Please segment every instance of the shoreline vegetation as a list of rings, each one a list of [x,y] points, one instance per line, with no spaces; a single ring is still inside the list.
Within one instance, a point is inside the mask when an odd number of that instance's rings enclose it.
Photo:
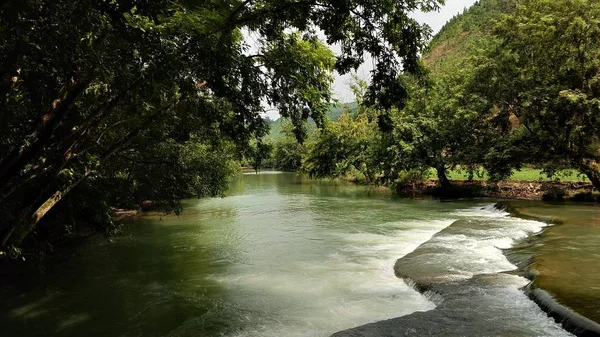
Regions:
[[[584,178],[571,174],[563,176],[563,180],[548,178],[535,169],[528,169],[514,173],[509,179],[497,182],[486,180],[482,177],[469,180],[466,174],[459,172],[451,172],[449,176],[457,179],[449,179],[448,186],[441,186],[438,179],[417,177],[407,182],[398,183],[394,185],[384,184],[379,184],[365,180],[364,176],[348,175],[341,177],[314,178],[319,181],[342,181],[362,185],[377,186],[391,189],[397,196],[411,198],[431,197],[439,199],[486,198],[525,200],[564,201],[583,202],[600,202],[600,195],[591,183]],[[245,172],[255,172],[255,169],[247,168]],[[300,171],[295,173],[306,174]]]
[[[399,197],[413,198],[432,197],[438,199],[491,198],[513,200],[535,200],[558,201],[587,202],[600,202],[600,194],[596,193],[593,185],[583,178],[572,175],[565,176],[566,180],[562,181],[545,177],[533,169],[529,169],[524,172],[519,172],[507,180],[499,182],[490,182],[483,179],[483,178],[468,180],[467,176],[459,172],[450,173],[451,177],[458,176],[457,180],[450,180],[450,185],[445,188],[441,187],[438,180],[433,178],[427,178],[420,181],[415,181],[408,185],[398,185],[394,187],[370,183],[353,176],[348,176],[341,178],[317,178],[318,181],[333,181],[346,182],[361,185],[375,186],[390,189]],[[115,221],[125,220],[146,213],[160,212],[162,206],[155,202],[147,200],[141,203],[139,208],[121,209],[113,208]],[[258,173],[274,171],[273,168],[255,169],[250,166],[241,167],[240,172],[247,173]],[[522,177],[537,178],[536,180],[517,180]],[[302,174],[302,172],[288,172]]]

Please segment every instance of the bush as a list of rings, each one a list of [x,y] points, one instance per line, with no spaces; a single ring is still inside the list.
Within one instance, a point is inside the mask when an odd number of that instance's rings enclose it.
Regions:
[[[406,187],[414,187],[422,184],[426,173],[421,170],[413,169],[414,170],[403,171],[399,173],[397,178],[394,183],[397,188]]]
[[[546,184],[542,186],[542,188],[543,193],[542,200],[547,201],[560,201],[564,200],[565,196],[567,196],[567,192],[566,191],[563,187],[555,185],[547,184]]]
[[[275,165],[278,170],[292,172],[300,170],[305,152],[304,146],[298,143],[296,139],[288,138],[284,138],[277,143],[276,142],[274,153],[274,159]]]
[[[344,179],[355,183],[362,184],[367,184],[369,181],[368,177],[360,170],[355,167],[351,164],[348,169],[345,170],[345,172]]]
[[[580,192],[571,197],[570,200],[578,202],[600,202],[600,195],[592,193],[593,192]]]

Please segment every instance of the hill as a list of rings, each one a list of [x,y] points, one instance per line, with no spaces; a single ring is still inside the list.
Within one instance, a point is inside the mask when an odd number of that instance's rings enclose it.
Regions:
[[[513,9],[518,0],[480,0],[460,14],[450,19],[432,39],[423,58],[424,62],[434,75],[442,75],[451,72],[455,69],[468,65],[469,61],[471,57],[478,54],[478,50],[483,49],[486,44],[490,42],[491,36],[491,32],[496,22],[503,13],[510,13]]]

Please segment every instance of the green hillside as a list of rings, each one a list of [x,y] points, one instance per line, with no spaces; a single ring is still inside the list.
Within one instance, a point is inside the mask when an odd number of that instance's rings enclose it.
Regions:
[[[478,54],[478,50],[483,50],[491,38],[491,31],[496,23],[503,13],[510,13],[514,7],[517,0],[480,0],[460,14],[449,20],[433,38],[429,45],[428,51],[424,57],[424,62],[431,71],[435,74],[444,74],[458,68],[465,66],[473,56]]]

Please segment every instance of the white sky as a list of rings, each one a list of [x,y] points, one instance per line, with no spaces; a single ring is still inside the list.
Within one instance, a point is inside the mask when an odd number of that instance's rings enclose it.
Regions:
[[[424,13],[420,12],[414,13],[413,17],[417,19],[420,23],[425,23],[431,26],[434,35],[442,28],[444,24],[454,16],[474,4],[477,0],[446,0],[446,5],[441,8],[439,12]],[[354,96],[349,88],[350,78],[350,74],[342,76],[336,73],[335,80],[333,85],[334,97],[342,102],[349,102],[354,101]],[[370,59],[367,59],[363,65],[356,72],[359,77],[366,79],[370,78],[370,71],[373,67]],[[279,118],[279,114],[276,111],[272,110],[267,112],[267,116],[273,119]],[[340,52],[339,47],[332,48],[336,54]]]
[[[420,12],[414,13],[413,17],[417,19],[421,23],[426,23],[432,28],[434,36],[442,28],[444,24],[454,16],[474,4],[476,0],[446,0],[446,5],[437,12],[424,13]],[[343,102],[349,102],[354,101],[353,94],[349,88],[350,78],[349,74],[342,76],[336,73],[335,80],[333,87],[334,93],[334,97]],[[373,67],[369,58],[357,71],[357,75],[364,79],[370,78],[370,72],[373,68]]]

